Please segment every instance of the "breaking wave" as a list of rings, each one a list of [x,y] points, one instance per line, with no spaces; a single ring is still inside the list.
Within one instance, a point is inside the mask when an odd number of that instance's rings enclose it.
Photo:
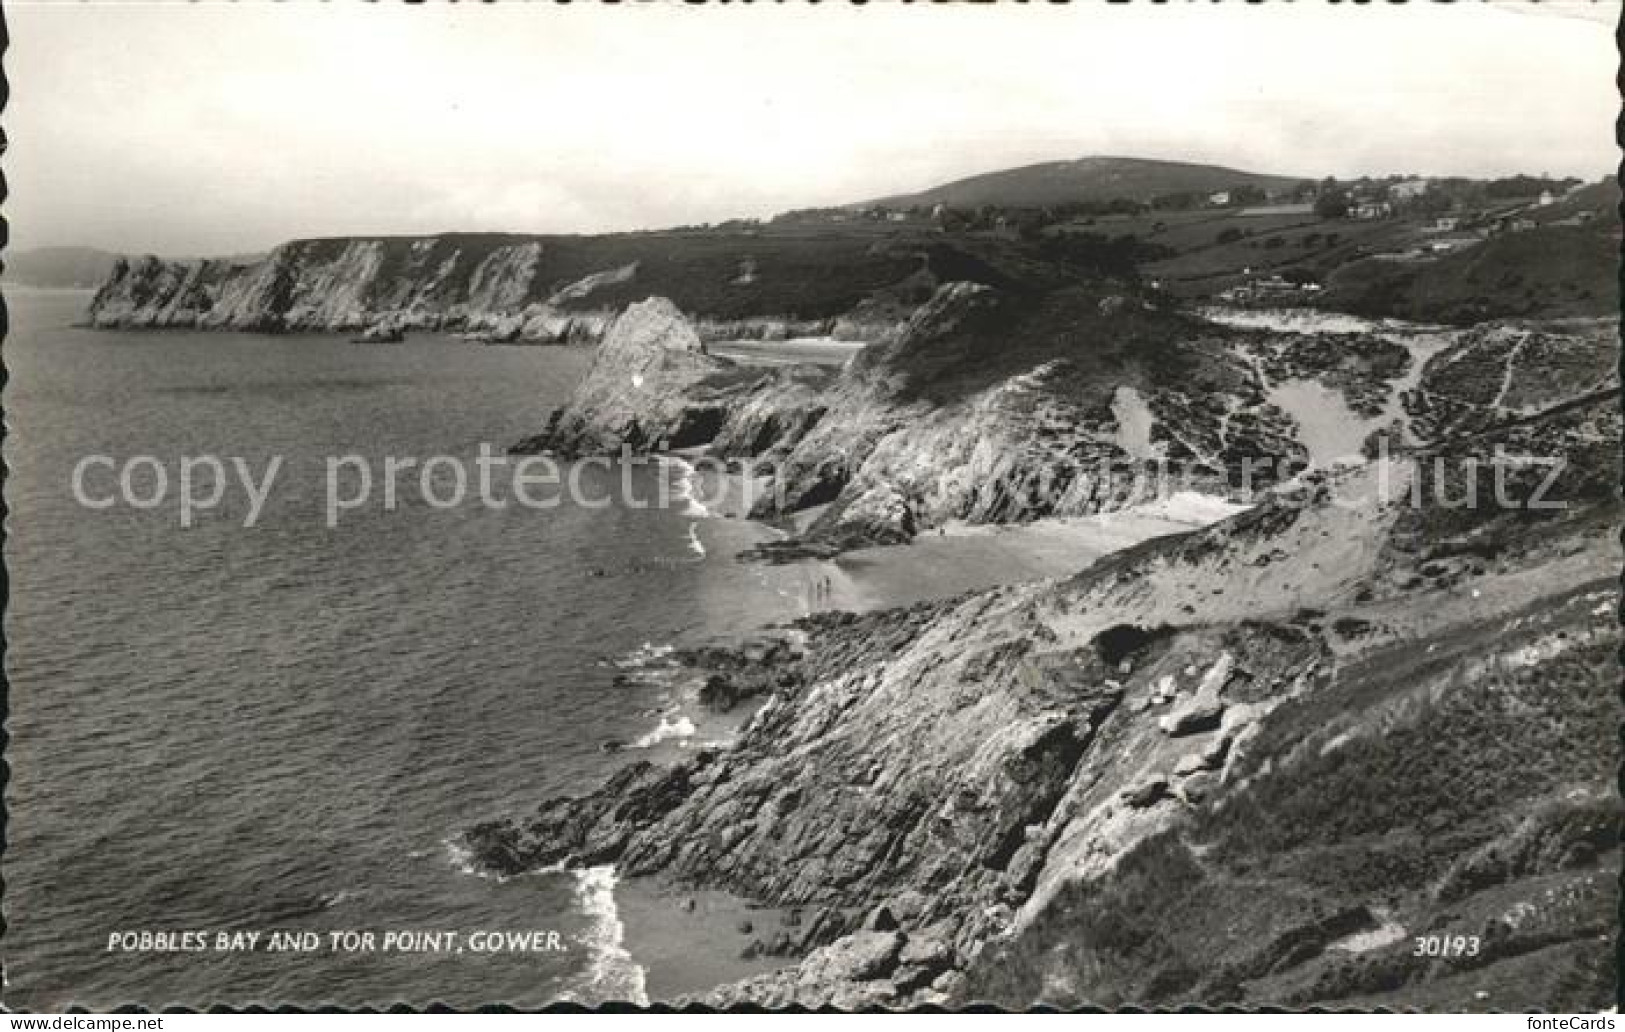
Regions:
[[[696,725],[687,716],[677,716],[675,720],[668,716],[662,716],[658,725],[633,743],[633,748],[647,749],[669,739],[689,738],[697,732]]]
[[[661,465],[675,474],[673,480],[674,498],[683,502],[682,515],[695,519],[709,518],[714,515],[711,509],[701,502],[697,496],[696,489],[699,484],[699,477],[697,468],[686,460],[670,456],[660,456],[659,461]]]
[[[646,970],[634,960],[623,944],[625,929],[618,912],[614,892],[617,881],[614,867],[609,864],[575,871],[575,895],[577,906],[588,918],[588,926],[582,939],[591,954],[581,987],[562,996],[579,1002],[622,1001],[648,1006]]]

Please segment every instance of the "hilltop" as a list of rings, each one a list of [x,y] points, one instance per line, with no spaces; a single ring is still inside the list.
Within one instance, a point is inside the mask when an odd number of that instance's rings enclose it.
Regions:
[[[1303,182],[1302,178],[1242,171],[1220,166],[1116,156],[1089,156],[1074,160],[1046,162],[976,175],[919,191],[870,201],[854,207],[903,208],[944,204],[953,207],[1050,207],[1074,202],[1125,199],[1148,203],[1157,197],[1180,194],[1210,194],[1247,186],[1269,194],[1291,190]]]
[[[4,257],[4,279],[10,282],[31,286],[65,288],[93,288],[104,282],[118,259],[116,254],[88,247],[54,246],[7,252]]]

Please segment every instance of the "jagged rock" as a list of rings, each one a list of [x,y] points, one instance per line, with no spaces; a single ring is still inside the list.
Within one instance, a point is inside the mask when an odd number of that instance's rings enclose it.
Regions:
[[[1182,776],[1192,774],[1207,768],[1208,762],[1204,755],[1200,753],[1193,753],[1182,756],[1176,764],[1174,770],[1174,774]]]
[[[911,936],[900,951],[899,959],[902,964],[940,970],[950,965],[954,958],[954,950],[951,943],[941,936],[944,929],[928,930]]]
[[[405,340],[405,331],[404,327],[392,320],[384,319],[376,322],[366,328],[359,337],[354,339],[359,343],[399,343]]]
[[[1181,709],[1160,718],[1159,725],[1171,738],[1211,731],[1219,728],[1226,706],[1221,699],[1199,699],[1191,702]]]
[[[704,706],[714,711],[724,713],[729,711],[747,696],[730,676],[721,674],[713,674],[707,677],[698,692],[697,699]]]
[[[802,962],[800,980],[804,984],[831,984],[844,981],[859,982],[883,978],[895,968],[904,940],[897,931],[872,931],[856,932],[814,952]]]
[[[904,996],[929,986],[937,976],[940,970],[917,965],[902,964],[889,977],[893,992],[899,996]]]
[[[1218,783],[1218,775],[1211,771],[1201,771],[1184,778],[1179,785],[1179,793],[1187,802],[1193,805],[1201,803],[1211,798]]]
[[[896,919],[885,905],[877,907],[865,917],[862,928],[867,931],[892,931],[897,929],[898,924]]]
[[[1171,796],[1170,783],[1166,777],[1158,776],[1151,776],[1123,792],[1123,800],[1128,806],[1139,809],[1147,808]]]
[[[926,909],[930,901],[925,894],[913,889],[907,889],[892,897],[886,905],[900,923],[914,923]]]

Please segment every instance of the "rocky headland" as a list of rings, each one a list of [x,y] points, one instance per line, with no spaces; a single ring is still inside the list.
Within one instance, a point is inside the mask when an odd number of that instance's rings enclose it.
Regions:
[[[369,332],[379,327],[461,334],[485,342],[594,343],[628,302],[656,293],[675,299],[707,340],[765,339],[820,335],[868,341],[896,326],[917,303],[925,257],[919,245],[907,239],[837,238],[809,241],[754,232],[670,231],[593,237],[532,237],[488,234],[303,240],[283,244],[258,261],[117,259],[90,303],[87,321],[97,327],[131,329],[183,328],[272,332]]]
[[[942,284],[906,324],[838,371],[750,369],[709,354],[675,304],[652,298],[619,316],[578,395],[528,447],[572,454],[701,446],[727,458],[774,459],[778,484],[759,515],[819,512],[780,559],[905,540],[944,521],[1007,522],[1113,510],[1152,466],[1174,467],[1186,487],[1231,498],[1248,486],[1250,510],[1203,529],[1133,545],[1075,574],[862,615],[825,613],[764,632],[774,645],[692,651],[713,702],[760,704],[733,744],[668,766],[634,762],[600,789],[476,826],[465,836],[473,857],[496,872],[613,862],[624,874],[729,891],[799,918],[749,951],[785,957],[784,968],[712,992],[709,1003],[893,1008],[924,1003],[1349,1005],[1505,1010],[1602,1007],[1613,999],[1612,923],[1618,874],[1615,763],[1619,412],[1615,322],[1499,323],[1446,332],[1387,326],[1338,333],[1203,321],[1110,278],[1030,285],[989,276]],[[1446,936],[1475,942],[1471,956],[1417,955],[1416,940]],[[1342,460],[1318,461],[1307,441],[1331,425]]]

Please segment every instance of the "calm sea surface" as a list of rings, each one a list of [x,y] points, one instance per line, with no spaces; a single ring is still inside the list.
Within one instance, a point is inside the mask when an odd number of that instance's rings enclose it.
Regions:
[[[670,688],[614,675],[646,646],[787,618],[800,610],[788,572],[738,565],[732,553],[764,535],[751,525],[653,509],[430,508],[407,473],[395,512],[376,501],[324,526],[326,456],[363,455],[380,478],[385,456],[473,455],[535,431],[585,370],[591,353],[575,349],[478,347],[447,339],[415,339],[399,346],[357,346],[336,338],[200,333],[110,333],[74,328],[88,295],[8,288],[6,480],[10,713],[9,847],[4,857],[6,1002],[14,1008],[217,1002],[540,1004],[566,993],[587,1000],[634,992],[636,943],[616,950],[616,924],[605,881],[557,873],[498,881],[468,874],[446,842],[473,821],[592,785],[635,752],[605,754],[604,741],[633,742],[660,722]],[[561,954],[110,953],[112,932],[256,930],[521,930],[558,929],[571,949]],[[167,465],[172,490],[181,456],[241,457],[259,477],[273,455],[285,458],[257,527],[243,529],[247,496],[235,482],[220,505],[182,529],[178,504],[93,511],[76,504],[69,485],[75,462],[89,454],[153,456]],[[676,474],[639,469],[643,481]]]

